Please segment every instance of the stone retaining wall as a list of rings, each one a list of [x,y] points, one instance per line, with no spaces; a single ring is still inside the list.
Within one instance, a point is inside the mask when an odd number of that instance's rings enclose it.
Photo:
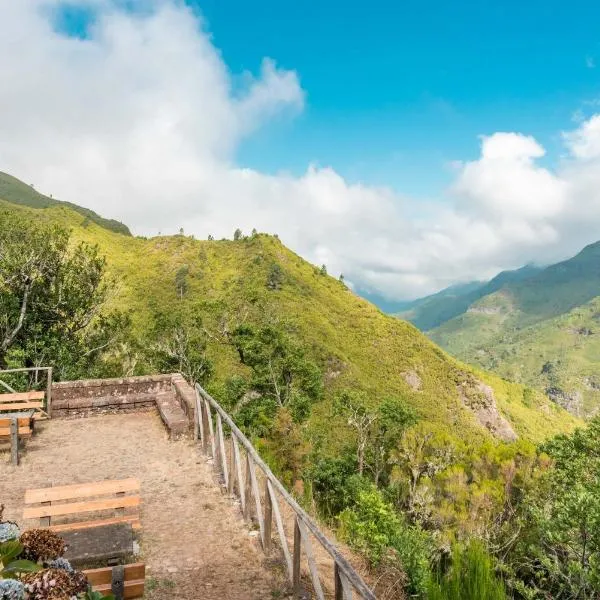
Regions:
[[[173,394],[188,418],[192,421],[195,408],[195,394],[193,389],[179,373],[158,375],[111,379],[80,380],[54,383],[52,387],[52,417],[85,416],[96,413],[148,410],[156,408],[158,398]]]

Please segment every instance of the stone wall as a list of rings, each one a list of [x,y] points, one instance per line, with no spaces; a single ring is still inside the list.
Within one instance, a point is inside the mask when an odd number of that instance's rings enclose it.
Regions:
[[[84,416],[94,413],[103,413],[125,411],[147,410],[155,408],[157,399],[163,395],[176,393],[184,411],[188,417],[193,416],[194,402],[191,406],[191,412],[186,411],[181,398],[189,396],[189,392],[195,393],[180,374],[157,375],[112,379],[70,381],[54,383],[52,387],[52,417]],[[187,408],[187,398],[185,402]]]

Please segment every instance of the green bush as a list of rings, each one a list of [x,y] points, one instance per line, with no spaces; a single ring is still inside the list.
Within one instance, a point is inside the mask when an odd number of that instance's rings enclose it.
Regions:
[[[495,575],[492,559],[479,542],[472,542],[464,549],[457,546],[453,553],[452,564],[448,573],[444,576],[439,577],[437,581],[431,581],[428,592],[428,600],[507,600],[504,583]]]

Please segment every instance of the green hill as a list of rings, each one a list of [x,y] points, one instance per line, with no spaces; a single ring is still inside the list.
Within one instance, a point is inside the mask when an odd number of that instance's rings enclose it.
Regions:
[[[93,211],[77,205],[67,202],[61,201],[39,193],[33,187],[6,173],[0,172],[0,199],[16,204],[40,209],[55,206],[65,206],[80,214],[86,219],[114,232],[126,235],[131,235],[128,227],[118,221],[103,218]]]
[[[202,315],[204,329],[209,332],[207,353],[216,368],[208,386],[219,397],[233,374],[245,372],[235,348],[226,343],[223,336],[241,322],[264,323],[268,321],[282,323],[300,340],[323,371],[325,380],[325,401],[313,410],[313,425],[329,434],[325,416],[336,391],[347,388],[364,390],[374,404],[389,396],[400,396],[413,406],[423,419],[441,424],[462,435],[485,440],[496,425],[482,423],[476,406],[486,385],[491,387],[490,401],[497,414],[499,432],[505,417],[517,434],[533,440],[539,440],[556,431],[571,427],[575,423],[540,394],[532,395],[519,385],[508,383],[495,376],[477,371],[451,358],[410,324],[386,315],[333,278],[325,275],[285,247],[276,237],[260,234],[233,241],[200,241],[184,236],[158,237],[147,239],[124,236],[94,223],[83,224],[79,213],[63,205],[50,206],[42,210],[5,205],[39,219],[56,221],[71,228],[74,238],[97,244],[108,260],[109,271],[117,282],[112,304],[130,312],[135,332],[142,340],[148,336],[157,314],[163,315],[178,311],[183,306]],[[268,280],[274,265],[282,272],[280,289],[269,289]],[[181,299],[176,287],[176,277],[183,267],[186,274],[186,295]],[[133,357],[132,361],[143,370],[143,362]]]
[[[452,354],[468,362],[496,372],[504,377],[537,387],[574,414],[588,416],[596,413],[600,407],[600,386],[596,386],[598,365],[600,361],[600,346],[597,342],[598,318],[600,303],[600,242],[586,247],[573,258],[548,267],[522,280],[505,284],[499,290],[480,298],[459,315],[429,332],[431,338]]]
[[[435,294],[415,301],[406,309],[395,314],[400,318],[408,320],[424,332],[435,328],[465,312],[469,306],[481,298],[496,291],[509,284],[527,279],[538,273],[542,269],[532,265],[528,265],[516,270],[502,272],[488,282],[473,282],[451,286]]]

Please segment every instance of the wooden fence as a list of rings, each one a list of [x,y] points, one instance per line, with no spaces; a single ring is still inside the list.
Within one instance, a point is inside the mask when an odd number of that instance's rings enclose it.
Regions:
[[[257,520],[263,549],[268,553],[272,547],[272,528],[274,520],[287,570],[287,574],[296,598],[303,597],[301,582],[301,566],[303,553],[307,559],[308,571],[314,594],[318,600],[326,600],[313,550],[311,535],[329,556],[333,564],[333,587],[335,600],[350,600],[354,597],[363,600],[376,600],[375,596],[359,575],[288,492],[262,460],[252,445],[221,406],[200,386],[196,384],[196,403],[195,438],[201,440],[204,452],[213,458],[215,466],[231,494],[237,494],[245,518],[249,518],[253,511]],[[293,548],[290,550],[279,500],[280,499],[290,508],[294,522]],[[265,496],[261,496],[256,467],[261,472]],[[230,436],[226,442],[224,424],[230,429]],[[226,443],[230,445],[229,457],[226,451]]]
[[[46,393],[46,413],[51,417],[52,393],[52,367],[32,367],[28,368],[20,368],[0,370],[0,393],[15,393],[29,391],[33,388],[38,388],[43,382]],[[16,375],[21,374],[27,374],[28,378],[27,390],[22,389],[16,390],[6,381],[7,376],[12,374]],[[40,373],[44,374],[40,379]]]

